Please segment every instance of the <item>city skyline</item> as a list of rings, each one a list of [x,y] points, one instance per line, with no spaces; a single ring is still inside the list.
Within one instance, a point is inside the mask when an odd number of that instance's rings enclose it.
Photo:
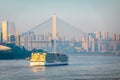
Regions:
[[[61,47],[65,49],[63,51],[69,50],[70,52],[74,52],[73,51],[82,53],[85,52],[104,52],[119,51],[120,47],[120,34],[118,33],[114,33],[110,34],[109,32],[98,32],[82,33],[81,36],[76,35],[78,36],[77,37],[70,35],[68,39],[63,33],[62,35],[56,32],[56,26],[58,25],[55,23],[61,21],[61,19],[57,19],[56,14],[53,14],[52,18],[50,18],[44,22],[43,21],[42,28],[44,23],[46,24],[46,21],[52,23],[52,32],[51,33],[47,31],[43,33],[41,33],[37,31],[39,31],[39,27],[41,27],[42,26],[37,26],[34,28],[25,33],[19,34],[20,33],[15,33],[16,30],[14,29],[15,27],[13,22],[11,23],[10,23],[7,21],[2,21],[2,30],[0,36],[0,43],[8,43],[16,45],[20,47],[23,47],[28,50],[41,49],[45,51],[51,52],[51,51],[55,52],[57,51],[61,51]],[[0,49],[4,49],[6,47],[3,47]],[[65,21],[62,21],[63,23],[60,24],[64,24],[64,22]],[[35,34],[36,30],[37,32],[39,33]],[[64,44],[58,44],[62,42]],[[74,30],[73,32],[75,33]],[[57,43],[58,45],[55,44]],[[51,21],[52,19],[52,22]]]
[[[26,49],[31,50],[35,48],[35,49],[43,49],[44,50],[45,49],[45,52],[47,50],[47,51],[53,50],[51,47],[52,47],[51,43],[55,45],[56,41],[58,42],[59,45],[58,47],[59,47],[58,49],[57,48],[55,50],[60,50],[61,48],[60,47],[66,47],[64,48],[65,50],[64,51],[67,49],[71,49],[72,47],[73,51],[77,51],[77,52],[107,52],[107,51],[111,51],[111,50],[116,51],[120,49],[119,47],[120,47],[120,34],[117,33],[112,33],[111,35],[109,32],[91,32],[91,33],[85,33],[81,35],[81,37],[79,36],[76,38],[71,36],[68,39],[65,35],[62,35],[58,33],[56,34],[56,15],[54,14],[52,18],[52,33],[46,32],[46,33],[38,33],[38,34],[36,34],[35,33],[30,31],[28,33],[22,33],[22,34],[13,33],[13,32],[15,32],[15,29],[13,30],[13,27],[16,27],[13,25],[13,23],[11,23],[11,25],[9,24],[9,22],[6,21],[2,21],[2,31],[0,36],[0,41],[2,43],[3,42],[3,43],[6,42],[6,43],[14,44],[18,46],[25,47]],[[63,42],[64,44],[61,45],[61,44],[59,44],[59,42]],[[41,26],[38,26],[37,29],[35,31],[39,29],[39,27],[41,27]],[[53,41],[50,43],[50,41]],[[55,43],[52,43],[52,42],[55,42]],[[66,45],[65,43],[67,43]],[[54,45],[53,47],[55,47]],[[44,43],[44,42],[46,42]],[[108,46],[110,46],[108,47]],[[50,18],[51,19],[51,18]],[[49,19],[48,19],[49,20]],[[9,24],[9,25],[8,24]],[[32,30],[33,30],[33,29]],[[12,32],[12,33],[11,33]],[[54,41],[55,40],[55,41]],[[47,47],[47,48],[46,48]],[[3,48],[2,49],[3,49]]]
[[[52,1],[46,0],[38,0],[34,1],[30,0],[23,1],[23,0],[20,1],[16,0],[11,1],[7,0],[1,0],[0,3],[0,21],[4,21],[3,20],[15,22],[16,26],[18,32],[24,32],[32,28],[43,21],[43,20],[48,18],[52,16],[53,13],[56,13],[58,17],[62,18],[64,20],[69,23],[73,25],[77,28],[85,32],[93,32],[97,31],[104,32],[110,32],[119,33],[119,29],[120,23],[119,24],[120,16],[120,7],[119,5],[120,1],[118,0],[83,0],[75,0],[67,1],[62,0],[60,1],[50,0]],[[6,6],[3,5],[7,4],[6,5]]]

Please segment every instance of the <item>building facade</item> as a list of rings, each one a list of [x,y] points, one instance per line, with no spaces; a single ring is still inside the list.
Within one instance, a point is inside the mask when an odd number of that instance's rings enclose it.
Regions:
[[[2,36],[3,42],[7,42],[8,30],[8,22],[6,21],[2,21]]]

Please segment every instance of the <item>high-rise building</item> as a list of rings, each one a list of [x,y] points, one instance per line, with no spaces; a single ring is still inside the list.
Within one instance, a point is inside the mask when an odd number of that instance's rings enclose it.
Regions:
[[[19,46],[20,46],[20,40],[21,38],[19,34],[16,34],[16,45]]]
[[[88,42],[85,38],[85,35],[82,39],[82,46],[86,51],[87,53],[88,51]]]
[[[116,34],[116,40],[119,41],[120,39],[120,34]]]
[[[36,34],[36,41],[39,42],[40,40],[40,35],[38,34]],[[37,43],[36,45],[36,49],[39,49],[40,45],[40,43]]]
[[[3,42],[7,42],[8,30],[8,22],[6,21],[2,21],[2,36]]]
[[[108,40],[109,36],[109,33],[107,32],[103,32],[103,39]]]
[[[0,42],[2,42],[2,32],[0,27]]]
[[[11,34],[15,35],[16,34],[16,30],[15,23],[13,22],[11,22],[8,28],[9,32],[9,34]]]
[[[22,33],[20,40],[21,45],[20,43],[20,45],[25,47],[24,48],[28,49],[28,42],[29,44],[28,39],[28,34],[26,33]]]
[[[98,51],[101,51],[101,32],[95,32],[96,37],[98,42]]]
[[[91,45],[92,49],[92,52],[95,52],[95,40],[96,39],[92,38],[91,39],[92,47]]]
[[[112,38],[111,36],[112,40],[116,40],[116,34],[114,33],[112,33]]]
[[[101,40],[101,32],[95,32],[96,38],[99,40]]]
[[[8,42],[14,44],[15,44],[16,41],[15,36],[16,35],[10,34],[8,36]]]
[[[1,43],[3,39],[2,38],[2,32],[0,32],[0,41]]]

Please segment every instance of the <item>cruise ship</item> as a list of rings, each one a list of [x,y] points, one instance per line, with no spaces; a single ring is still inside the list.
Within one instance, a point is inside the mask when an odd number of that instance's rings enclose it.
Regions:
[[[52,17],[52,38],[51,43],[52,47],[51,45],[52,49],[53,50],[49,53],[45,52],[33,52],[31,55],[30,66],[42,66],[57,65],[67,65],[68,63],[68,56],[66,54],[57,52],[56,49],[56,39],[57,41],[56,32],[56,15],[55,13]]]
[[[32,53],[31,58],[30,66],[45,66],[58,65],[67,65],[68,63],[68,56],[64,54],[60,53],[46,53],[42,52],[44,53],[36,52],[34,53]]]

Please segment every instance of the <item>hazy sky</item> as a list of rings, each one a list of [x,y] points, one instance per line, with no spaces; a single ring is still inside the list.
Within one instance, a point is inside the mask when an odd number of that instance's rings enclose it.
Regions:
[[[119,32],[120,34],[120,0],[0,0],[0,22],[3,20],[7,20],[11,22],[15,22],[16,27],[19,32],[24,31],[24,32],[35,26],[40,23],[41,23],[42,19],[46,19],[50,17],[54,13],[56,13],[58,17],[59,17],[67,22],[84,31],[85,32],[91,32],[100,31],[105,32],[103,31],[115,32]]]

